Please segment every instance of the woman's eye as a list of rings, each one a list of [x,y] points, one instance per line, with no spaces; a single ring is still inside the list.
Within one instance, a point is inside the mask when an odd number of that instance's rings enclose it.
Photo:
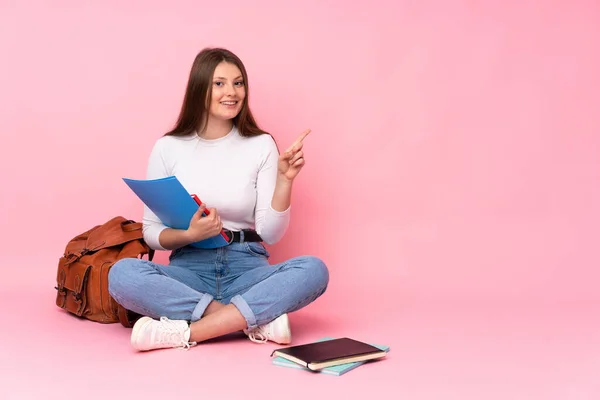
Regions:
[[[223,82],[215,82],[214,84],[217,86],[222,86],[223,84]]]
[[[243,86],[244,84],[244,82],[243,81],[239,81],[234,84],[237,86]]]

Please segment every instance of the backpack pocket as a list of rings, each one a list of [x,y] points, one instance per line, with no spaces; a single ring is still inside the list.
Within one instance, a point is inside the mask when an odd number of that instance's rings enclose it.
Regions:
[[[65,257],[61,257],[59,261],[59,265],[57,273],[57,286],[54,288],[57,290],[56,305],[78,316],[82,316],[85,310],[87,303],[87,298],[85,290],[90,271],[93,266],[77,261],[68,263]]]

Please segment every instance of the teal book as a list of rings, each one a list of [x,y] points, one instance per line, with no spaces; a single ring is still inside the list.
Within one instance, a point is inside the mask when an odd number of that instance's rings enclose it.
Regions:
[[[161,221],[165,226],[175,229],[188,229],[190,220],[196,211],[198,210],[199,206],[190,194],[175,176],[151,180],[138,180],[123,178],[124,181],[129,187],[140,199]],[[198,248],[216,248],[228,245],[228,240],[225,239],[225,233],[197,242],[190,244]]]
[[[297,369],[307,371],[336,376],[340,376],[362,365],[367,361],[361,361],[338,365],[324,368],[317,371],[313,371],[297,363],[293,362],[278,356],[271,359],[273,365]],[[372,345],[386,352],[390,352],[390,346],[373,344]],[[331,340],[335,338],[329,337],[325,337],[316,341],[319,342]]]

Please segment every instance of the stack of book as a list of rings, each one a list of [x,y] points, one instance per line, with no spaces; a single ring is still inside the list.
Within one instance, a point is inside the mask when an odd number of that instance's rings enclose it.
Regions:
[[[371,360],[377,360],[385,357],[390,350],[390,347],[385,345],[373,345],[352,339],[348,338],[339,338],[325,337],[315,342],[301,345],[277,349],[271,354],[272,360],[272,364],[279,366],[293,368],[325,374],[339,376],[344,374],[358,367]]]

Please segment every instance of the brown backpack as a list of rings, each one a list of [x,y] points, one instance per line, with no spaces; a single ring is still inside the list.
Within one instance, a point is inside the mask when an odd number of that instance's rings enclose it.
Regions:
[[[154,251],[144,242],[142,232],[142,224],[119,216],[112,219],[102,225],[97,226],[75,237],[68,242],[63,256],[59,258],[57,277],[57,289],[56,305],[79,317],[102,323],[114,323],[119,322],[126,327],[130,327],[141,316],[122,307],[108,293],[108,274],[110,269],[115,262],[123,258],[140,258],[147,253],[149,261],[153,257]]]

